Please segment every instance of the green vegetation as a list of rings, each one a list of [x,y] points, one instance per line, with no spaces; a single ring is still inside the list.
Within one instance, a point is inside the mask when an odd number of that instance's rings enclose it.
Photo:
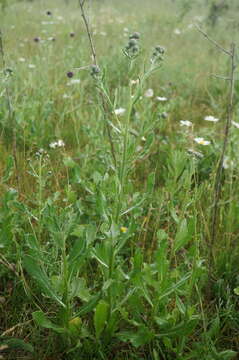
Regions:
[[[1,31],[0,114],[0,192],[1,196],[0,217],[0,358],[9,359],[75,360],[79,359],[218,360],[236,359],[239,351],[239,259],[238,224],[239,160],[238,80],[230,91],[230,63],[230,58],[203,37],[193,24],[198,24],[209,36],[230,52],[231,42],[238,46],[239,8],[236,0],[220,7],[215,1],[180,1],[134,0],[117,2],[112,0],[85,2],[85,10],[96,51],[97,64],[93,62],[89,42],[78,1],[3,1],[0,16]],[[234,102],[233,117],[220,180],[221,189],[215,226],[213,230],[213,213],[215,209],[215,185],[224,139],[230,96]]]

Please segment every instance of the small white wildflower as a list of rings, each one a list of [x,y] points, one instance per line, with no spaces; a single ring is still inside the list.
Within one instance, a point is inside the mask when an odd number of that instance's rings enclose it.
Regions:
[[[79,84],[80,83],[80,79],[71,79],[67,84],[67,86],[70,86],[75,84]]]
[[[31,69],[33,69],[37,67],[33,64],[29,64],[28,67]]]
[[[25,58],[21,57],[17,60],[19,60],[19,62],[25,62],[27,60]]]
[[[157,100],[163,102],[167,101],[168,99],[165,97],[161,97],[160,96],[156,97]]]
[[[223,162],[223,168],[226,169],[232,168],[234,166],[234,162],[227,156],[225,156]]]
[[[50,143],[49,146],[50,148],[54,149],[58,147],[64,147],[65,145],[64,141],[60,139],[58,141]]]
[[[141,152],[143,149],[143,147],[139,145],[136,147],[136,151],[139,152]]]
[[[108,34],[106,32],[102,31],[100,33],[101,36],[106,36]]]
[[[174,34],[179,35],[181,34],[181,32],[177,27],[174,31]]]
[[[195,25],[191,23],[189,24],[188,24],[187,28],[190,29],[192,29],[194,26]]]
[[[234,121],[232,121],[232,125],[233,125],[237,128],[239,129],[239,123]]]
[[[129,32],[129,29],[126,27],[124,27],[123,31],[124,29],[124,32]]]
[[[61,139],[59,139],[57,143],[58,145],[58,147],[64,147],[65,145],[64,141]]]
[[[198,22],[196,21],[201,22],[202,22],[204,18],[202,17],[204,16],[195,16],[194,19],[194,21]]]
[[[153,97],[154,93],[153,89],[149,88],[151,89],[146,90],[146,92],[144,94],[145,97],[149,98]]]
[[[203,146],[208,145],[211,143],[211,142],[207,140],[203,140],[205,139],[201,137],[196,137],[198,138],[194,138],[194,141],[199,144],[201,145],[205,145]]]
[[[120,116],[124,114],[126,110],[127,109],[121,108],[116,109],[114,111],[115,115]]]
[[[139,79],[134,80],[133,78],[131,81],[130,79],[130,85],[135,85],[139,84]]]
[[[212,122],[218,122],[219,120],[220,119],[213,117],[215,116],[208,115],[210,116],[206,116],[205,115],[204,120]]]
[[[52,25],[56,23],[53,21],[42,21],[41,24],[44,25]]]
[[[147,139],[143,136],[142,138],[141,136],[141,141],[145,142],[146,140]]]
[[[61,21],[65,19],[61,16],[57,16],[57,20]]]
[[[53,142],[49,144],[49,147],[53,149],[55,149],[57,146],[57,142]]]
[[[63,94],[62,98],[65,99],[71,98],[71,96],[65,93],[66,94]]]
[[[195,149],[189,149],[187,150],[189,154],[193,155],[199,158],[203,158],[204,155],[200,152],[198,151],[193,150]]]
[[[180,126],[184,126],[191,127],[193,125],[192,122],[191,122],[188,120],[181,120],[180,122]]]

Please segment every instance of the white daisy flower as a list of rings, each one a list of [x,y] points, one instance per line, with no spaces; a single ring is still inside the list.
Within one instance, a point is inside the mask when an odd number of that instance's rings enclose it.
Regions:
[[[65,145],[64,141],[60,139],[58,141],[50,143],[49,146],[50,148],[54,149],[58,147],[64,147]]]
[[[202,145],[204,145],[205,146],[210,144],[211,142],[207,140],[205,140],[205,139],[201,137],[196,137],[198,138],[194,138],[194,141],[199,144]]]
[[[180,122],[180,126],[184,126],[191,127],[193,125],[192,122],[191,122],[188,120],[181,120]]]
[[[21,57],[17,60],[19,60],[19,62],[25,62],[27,60],[25,58]]]
[[[131,81],[130,79],[130,85],[138,85],[139,83],[139,79],[134,80],[133,78]]]
[[[114,111],[115,115],[120,116],[124,114],[126,110],[127,109],[121,108],[116,109]]]
[[[156,97],[157,100],[163,102],[167,101],[168,99],[165,97],[161,97],[160,96]]]
[[[79,84],[80,83],[80,79],[71,79],[67,84],[67,86],[76,85],[74,84]]]
[[[181,34],[181,32],[177,27],[174,31],[174,34],[179,35]]]
[[[71,96],[65,93],[66,94],[63,94],[62,98],[64,99],[68,99],[72,97]]]
[[[64,147],[65,145],[64,141],[61,139],[59,139],[57,143],[58,145],[58,147]]]
[[[234,162],[227,156],[225,156],[223,162],[223,168],[226,169],[232,168],[234,166]]]
[[[144,94],[145,97],[149,98],[153,97],[154,93],[153,89],[149,88],[151,89],[146,90],[146,92]]]
[[[232,125],[233,125],[237,128],[239,129],[239,123],[234,121],[232,121]]]
[[[215,116],[208,115],[210,116],[206,116],[205,115],[204,120],[212,122],[218,122],[219,120],[220,119],[213,117]]]
[[[49,147],[53,149],[55,149],[57,146],[57,142],[53,142],[49,144]]]

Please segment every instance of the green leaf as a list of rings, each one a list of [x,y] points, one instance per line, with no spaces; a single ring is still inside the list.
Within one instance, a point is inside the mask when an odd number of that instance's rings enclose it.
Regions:
[[[9,348],[11,349],[18,348],[23,350],[29,352],[33,353],[34,351],[34,350],[33,346],[29,343],[27,343],[20,339],[14,338],[9,338],[11,337],[5,338],[6,337],[1,337],[0,340],[1,345],[5,345]]]
[[[83,278],[74,278],[71,284],[70,298],[72,299],[75,297],[77,297],[84,301],[89,301],[90,297],[90,294],[88,289],[86,285],[86,280]]]
[[[9,155],[7,159],[6,167],[2,180],[3,183],[7,182],[11,177],[14,171],[14,159],[12,155]]]
[[[101,300],[96,307],[95,313],[94,316],[94,323],[96,335],[96,338],[99,339],[100,335],[102,332],[104,328],[108,317],[109,307],[108,303],[107,303],[103,300]]]
[[[142,346],[149,343],[154,337],[154,333],[147,328],[146,326],[142,326],[138,331],[139,332],[127,331],[123,332],[119,334],[119,338],[124,341],[130,341],[134,347],[138,348],[136,347]]]
[[[65,329],[58,326],[51,322],[45,315],[42,311],[37,311],[33,313],[32,312],[32,316],[35,322],[40,326],[44,328],[52,329],[53,330],[58,333],[63,333],[66,331]]]
[[[153,172],[148,175],[147,184],[147,193],[153,193],[154,188],[155,184],[155,172]]]
[[[183,219],[179,226],[176,236],[174,244],[174,252],[176,252],[179,250],[188,243],[191,238],[191,235],[188,230],[187,221],[186,219]]]
[[[237,354],[238,356],[238,353],[234,351],[230,350],[225,350],[227,351],[223,351],[218,354],[220,359],[223,360],[228,360],[233,359]]]
[[[24,267],[29,274],[34,278],[39,286],[44,292],[45,294],[54,300],[60,305],[64,307],[65,307],[65,305],[58,296],[55,292],[46,273],[40,266],[35,259],[29,256],[25,256],[24,263]]]
[[[99,293],[91,298],[88,303],[81,307],[81,309],[74,315],[75,317],[80,316],[86,315],[86,314],[90,312],[95,308],[99,301],[102,295],[102,294],[100,291]]]
[[[164,298],[169,296],[170,295],[183,285],[191,276],[191,272],[188,272],[185,276],[176,283],[164,290],[163,293],[159,296],[158,301],[160,301]]]
[[[235,288],[234,289],[234,293],[237,295],[239,295],[239,287]]]
[[[196,317],[192,317],[190,320],[186,321],[183,321],[177,325],[171,324],[171,329],[169,326],[168,330],[163,331],[161,330],[159,334],[160,335],[157,335],[158,338],[167,337],[169,337],[188,336],[193,333],[196,326],[198,324],[199,318],[195,316]],[[158,327],[162,326],[161,319],[155,318],[156,323],[160,326]]]

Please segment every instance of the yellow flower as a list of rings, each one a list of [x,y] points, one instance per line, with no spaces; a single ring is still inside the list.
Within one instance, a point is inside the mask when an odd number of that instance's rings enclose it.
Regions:
[[[122,233],[126,233],[128,229],[127,227],[122,226],[120,229],[120,230]]]

